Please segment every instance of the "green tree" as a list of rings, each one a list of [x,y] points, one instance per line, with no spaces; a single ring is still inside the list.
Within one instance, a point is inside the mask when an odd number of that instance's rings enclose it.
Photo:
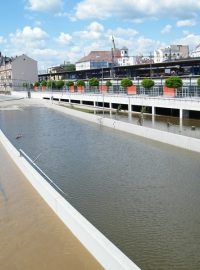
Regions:
[[[46,87],[47,85],[47,81],[43,80],[41,83],[41,85],[42,87]]]
[[[69,81],[66,82],[66,86],[71,87],[69,86],[74,86],[74,82],[69,80]]]
[[[76,85],[79,86],[85,86],[85,82],[82,80],[77,80]]]
[[[183,83],[181,78],[177,76],[172,76],[165,80],[165,86],[166,86],[170,88],[176,88],[176,89],[183,86]]]
[[[90,87],[99,86],[99,82],[98,79],[93,77],[94,78],[89,79],[89,85]]]
[[[48,80],[47,83],[47,87],[50,89],[55,89],[56,87],[56,82],[53,80]]]
[[[107,83],[106,84],[106,85],[108,89],[111,85],[112,87],[112,84],[110,80],[109,80],[105,82]]]
[[[76,64],[68,64],[63,66],[64,70],[68,72],[73,71],[75,71],[76,70],[75,65]]]
[[[197,81],[197,86],[200,87],[200,78],[198,78]]]
[[[144,79],[144,81],[143,79],[141,83],[142,87],[144,87],[145,89],[149,89],[154,86],[155,83],[154,82],[152,79]]]
[[[128,87],[132,86],[133,84],[133,83],[130,79],[126,78],[125,78],[121,80],[121,86],[125,88]]]
[[[65,83],[63,80],[60,80],[56,81],[56,88],[58,89],[62,89],[64,87]]]
[[[36,87],[39,87],[40,85],[40,81],[39,83],[38,81],[34,83],[35,88]]]

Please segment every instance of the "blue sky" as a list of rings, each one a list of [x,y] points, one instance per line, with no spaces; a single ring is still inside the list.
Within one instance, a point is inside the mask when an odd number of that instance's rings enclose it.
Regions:
[[[38,61],[38,65],[39,69],[45,69],[50,66],[60,64],[66,61],[75,62],[83,56],[88,54],[92,50],[110,50],[112,46],[111,37],[114,36],[116,47],[120,48],[124,46],[128,47],[129,51],[129,55],[136,55],[140,54],[147,55],[152,54],[155,49],[172,44],[180,44],[189,45],[191,51],[200,43],[200,0],[164,0],[160,1],[154,0],[74,0],[20,0],[16,1],[8,0],[6,1],[1,1],[0,32],[0,50],[4,55],[11,56],[19,55],[24,53]]]

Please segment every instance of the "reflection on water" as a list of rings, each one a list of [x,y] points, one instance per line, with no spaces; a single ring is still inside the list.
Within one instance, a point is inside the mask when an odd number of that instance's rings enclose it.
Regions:
[[[126,122],[131,123],[136,125],[140,125],[169,132],[191,137],[196,138],[200,138],[200,120],[198,119],[193,119],[185,118],[181,119],[178,117],[167,116],[161,115],[156,115],[152,116],[151,114],[143,113],[142,116],[142,122],[141,119],[141,113],[134,112],[128,113],[129,112],[119,111],[103,110],[98,110],[91,108],[86,108],[75,105],[66,105],[61,104],[64,106],[69,107],[73,109],[78,110],[89,113],[100,115],[104,117]]]
[[[4,111],[0,113],[0,125],[3,130],[17,147],[22,149],[33,158],[42,153],[36,162],[69,196],[68,200],[84,215],[139,266],[144,270],[170,270],[195,270],[200,269],[199,253],[200,247],[200,217],[199,212],[200,198],[199,194],[200,188],[200,155],[194,153],[136,137],[63,115],[46,108],[32,107],[17,111]],[[15,136],[19,131],[24,135],[20,140],[16,140]]]

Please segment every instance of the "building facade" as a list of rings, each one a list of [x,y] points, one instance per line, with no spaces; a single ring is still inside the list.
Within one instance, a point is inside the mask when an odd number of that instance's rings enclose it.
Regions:
[[[3,91],[8,91],[12,88],[19,89],[17,88],[23,87],[25,83],[29,84],[33,83],[38,80],[38,74],[37,61],[29,57],[24,54],[19,56],[14,57],[10,57],[2,56],[0,52],[0,90]]]
[[[194,57],[200,57],[200,43],[194,50],[193,52],[192,50],[191,57],[192,57],[196,58]]]
[[[185,45],[170,45],[169,47],[163,48],[158,49],[154,51],[154,62],[156,63],[160,63],[164,62],[177,60],[180,59],[187,59],[189,56],[189,46]]]

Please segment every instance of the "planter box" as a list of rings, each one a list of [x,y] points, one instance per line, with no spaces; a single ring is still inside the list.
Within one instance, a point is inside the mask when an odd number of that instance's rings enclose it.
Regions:
[[[84,86],[77,86],[77,88],[78,92],[83,93],[84,91]]]
[[[100,93],[106,93],[107,91],[107,86],[105,85],[101,86],[100,87],[99,90],[100,88]]]
[[[46,90],[46,86],[42,86],[42,90]]]
[[[74,86],[69,86],[69,90],[70,92],[74,92]]]
[[[34,86],[34,90],[37,91],[38,89],[38,87],[36,86]]]
[[[127,94],[132,95],[136,95],[136,87],[134,84],[133,86],[127,87]]]
[[[176,96],[176,89],[175,88],[171,88],[164,86],[163,89],[163,96],[174,97]]]

